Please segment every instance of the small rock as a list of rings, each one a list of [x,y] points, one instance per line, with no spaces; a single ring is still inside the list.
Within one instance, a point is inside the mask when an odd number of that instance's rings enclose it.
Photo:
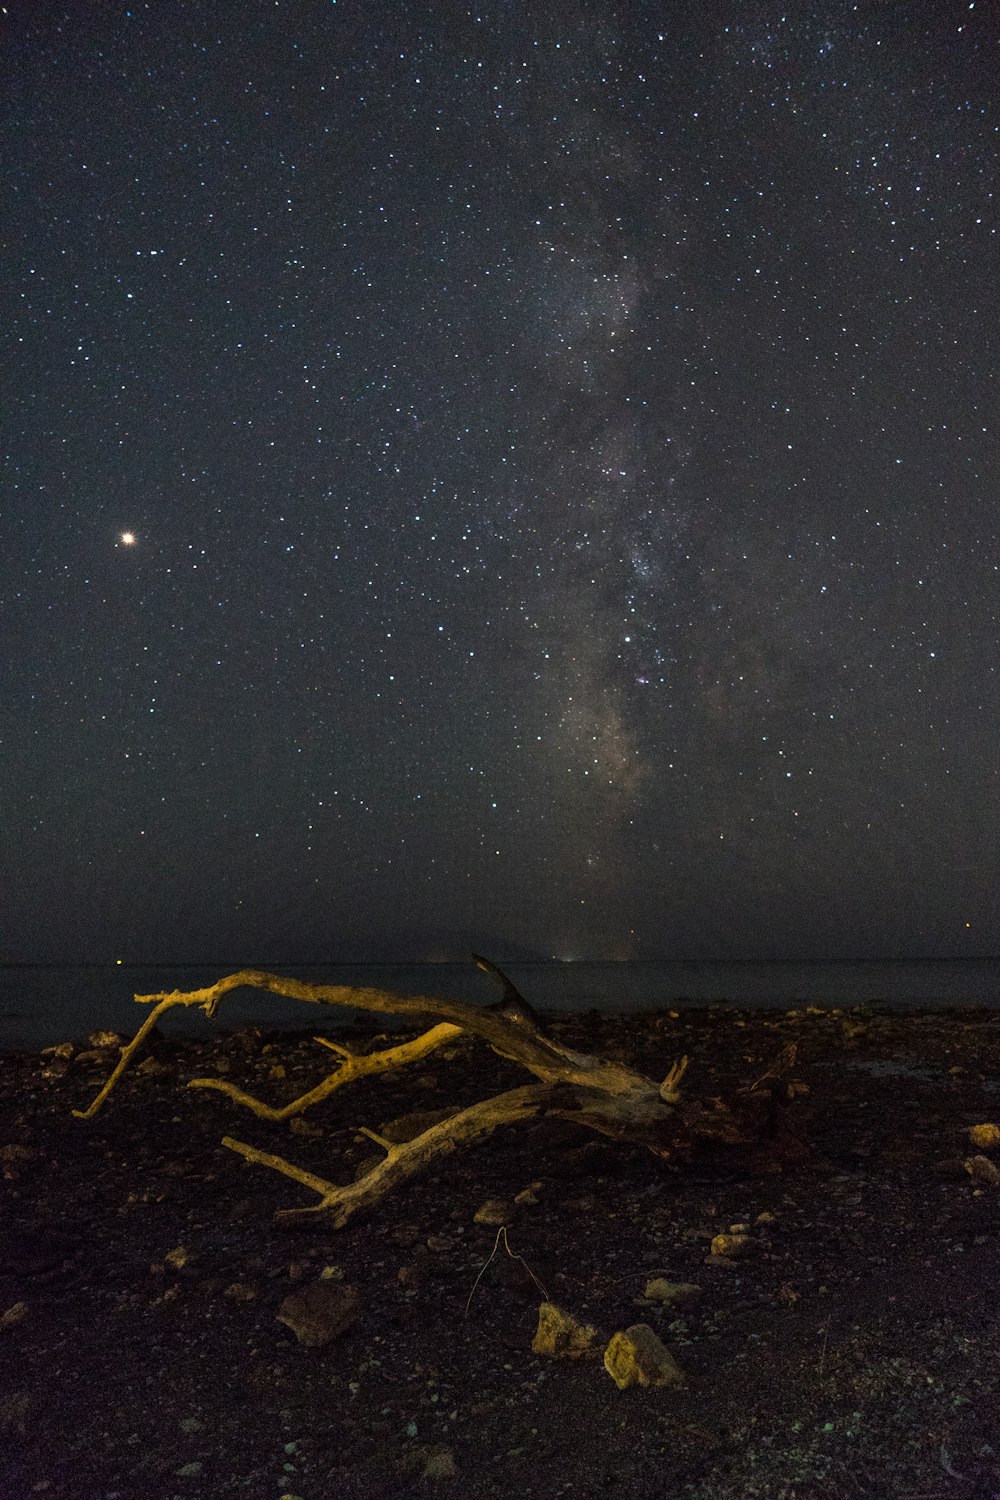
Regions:
[[[233,1301],[247,1303],[256,1300],[257,1294],[256,1288],[252,1284],[242,1281],[236,1281],[226,1286],[223,1292],[224,1297]]]
[[[428,1454],[422,1473],[422,1478],[431,1480],[455,1478],[457,1470],[453,1452],[450,1448],[442,1446],[431,1450]]]
[[[685,1384],[685,1376],[676,1361],[652,1329],[646,1324],[637,1324],[613,1335],[604,1353],[604,1366],[621,1390],[633,1385],[678,1386]]]
[[[20,1301],[15,1303],[0,1316],[0,1329],[2,1329],[16,1325],[24,1319],[28,1310],[26,1302]]]
[[[453,1243],[450,1239],[444,1236],[436,1235],[427,1236],[426,1243],[427,1249],[433,1253],[442,1254],[452,1249]]]
[[[169,1161],[164,1163],[161,1169],[162,1175],[174,1178],[179,1178],[188,1176],[193,1172],[193,1167],[190,1162],[178,1161]]]
[[[34,1164],[40,1160],[40,1154],[36,1149],[16,1144],[10,1144],[0,1147],[0,1165],[3,1169],[5,1178],[12,1179],[19,1175],[24,1169]]]
[[[592,1193],[583,1193],[564,1200],[562,1206],[567,1212],[582,1215],[588,1215],[594,1212],[597,1206],[597,1199]]]
[[[487,1225],[500,1226],[509,1223],[514,1215],[513,1206],[509,1200],[493,1199],[487,1199],[474,1214],[474,1222]]]
[[[565,1358],[578,1358],[590,1352],[598,1335],[595,1327],[579,1322],[575,1317],[549,1302],[544,1302],[540,1305],[538,1326],[532,1342],[532,1351],[537,1354]]]
[[[441,1108],[411,1111],[391,1121],[380,1125],[378,1132],[383,1138],[395,1144],[401,1144],[409,1141],[422,1134],[427,1130],[453,1116],[457,1111],[455,1105]]]
[[[750,1236],[744,1233],[736,1233],[730,1232],[715,1235],[711,1240],[710,1255],[731,1259],[742,1257],[752,1253],[754,1247]]]
[[[299,1115],[290,1117],[288,1125],[290,1133],[301,1138],[319,1138],[323,1136],[323,1129]]]
[[[72,1042],[66,1041],[47,1048],[42,1049],[41,1055],[46,1056],[51,1056],[62,1059],[67,1059],[72,1057],[75,1050],[75,1046]]]
[[[137,1067],[135,1071],[139,1075],[146,1077],[162,1076],[170,1072],[170,1068],[165,1064],[152,1057],[146,1057]]]
[[[974,1181],[993,1187],[1000,1187],[1000,1170],[987,1156],[978,1155],[965,1160],[964,1165],[965,1170]]]
[[[321,1347],[343,1332],[359,1318],[362,1301],[356,1288],[347,1284],[340,1284],[331,1278],[322,1278],[289,1295],[282,1302],[275,1318],[290,1328],[300,1343],[308,1347]]]
[[[557,1156],[558,1177],[569,1179],[595,1175],[599,1173],[607,1159],[607,1154],[602,1142],[589,1140],[576,1147],[561,1151]]]
[[[186,1247],[182,1245],[169,1250],[163,1257],[163,1264],[175,1270],[183,1269],[188,1263],[191,1254]]]
[[[121,1047],[125,1045],[125,1039],[119,1034],[106,1030],[99,1030],[89,1035],[88,1041],[91,1048],[104,1049],[115,1047]]]
[[[935,1160],[931,1165],[930,1170],[937,1175],[950,1178],[963,1178],[964,1168],[964,1163],[961,1156],[954,1156]]]
[[[541,1181],[534,1181],[514,1196],[513,1202],[518,1205],[531,1206],[536,1205],[539,1200],[537,1195],[541,1190],[543,1185]]]
[[[200,1461],[193,1461],[183,1465],[175,1471],[175,1477],[198,1477],[202,1474],[203,1466]]]
[[[663,1278],[654,1278],[647,1281],[642,1295],[646,1300],[667,1306],[678,1307],[689,1305],[701,1296],[701,1288],[695,1284],[679,1282],[672,1282]]]
[[[181,1431],[187,1435],[193,1435],[205,1430],[206,1425],[203,1420],[195,1416],[189,1416],[181,1419],[178,1424]]]
[[[35,1402],[34,1398],[26,1391],[15,1391],[8,1395],[0,1395],[0,1437],[15,1434],[19,1437],[26,1438],[32,1424],[30,1420]]]
[[[993,1123],[983,1123],[969,1127],[968,1134],[971,1144],[981,1150],[990,1150],[1000,1147],[1000,1127]]]

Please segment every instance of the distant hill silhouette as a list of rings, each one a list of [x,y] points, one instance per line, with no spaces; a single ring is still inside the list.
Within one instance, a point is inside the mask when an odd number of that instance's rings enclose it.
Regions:
[[[472,953],[481,953],[500,965],[506,962],[543,962],[551,958],[551,954],[529,945],[484,932],[444,929],[430,931],[422,929],[413,931],[399,930],[372,938],[342,941],[325,949],[320,943],[310,944],[311,952],[290,954],[283,962],[303,964],[344,963],[398,963],[405,964],[467,962],[472,965]]]

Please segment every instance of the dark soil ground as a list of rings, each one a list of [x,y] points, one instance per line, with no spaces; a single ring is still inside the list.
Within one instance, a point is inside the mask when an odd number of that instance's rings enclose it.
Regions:
[[[15,1055],[0,1060],[0,1495],[58,1500],[209,1500],[236,1495],[313,1500],[625,1496],[789,1500],[994,1500],[1000,1492],[1000,1192],[965,1172],[969,1126],[1000,1119],[1000,1014],[737,1013],[711,1010],[628,1018],[578,1017],[548,1023],[568,1046],[618,1057],[660,1079],[675,1056],[690,1053],[687,1093],[725,1096],[762,1073],[789,1040],[801,1043],[791,1114],[814,1154],[783,1174],[665,1167],[652,1156],[553,1120],[507,1127],[479,1147],[450,1155],[344,1230],[274,1228],[273,1210],[314,1201],[307,1189],[220,1146],[228,1132],[337,1181],[350,1181],[378,1149],[358,1132],[414,1110],[465,1104],[530,1079],[478,1041],[464,1039],[406,1070],[355,1082],[293,1125],[261,1122],[218,1092],[184,1089],[188,1077],[217,1074],[278,1103],[321,1079],[333,1057],[303,1037],[217,1033],[206,1043],[153,1041],[154,1068],[128,1075],[95,1120],[74,1120],[118,1057],[114,1047],[68,1058]],[[509,1243],[557,1304],[609,1335],[639,1321],[656,1330],[688,1376],[685,1388],[618,1388],[596,1355],[572,1361],[532,1353],[541,1293],[521,1265],[501,1250],[476,1285],[498,1229],[473,1217],[487,1199],[508,1199],[533,1188],[507,1215]],[[324,1272],[360,1292],[358,1321],[323,1347],[304,1347],[275,1315],[284,1298]],[[654,1276],[698,1284],[702,1295],[684,1311],[641,1300]],[[733,1262],[708,1254],[713,1235],[748,1223],[753,1253]],[[369,1023],[351,1045],[382,1047]]]

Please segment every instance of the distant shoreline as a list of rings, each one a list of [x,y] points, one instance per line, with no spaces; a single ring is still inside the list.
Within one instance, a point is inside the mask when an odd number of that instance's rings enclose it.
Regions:
[[[723,1009],[743,1012],[857,1008],[904,1013],[983,1010],[1000,1013],[1000,960],[986,958],[838,961],[767,960],[579,961],[498,960],[540,1014],[589,1013],[630,1016],[653,1012]],[[147,1012],[133,997],[175,990],[189,992],[244,968],[271,969],[314,983],[489,1004],[498,996],[493,979],[478,970],[470,957],[465,961],[300,964],[254,963],[0,964],[0,1051],[37,1049],[104,1029],[132,1035]],[[175,1007],[160,1022],[165,1035],[258,1027],[273,1031],[351,1026],[358,1012],[352,1006],[318,1007],[243,987],[228,996],[217,1020],[209,1022],[197,1008]]]
[[[709,967],[722,966],[796,966],[822,968],[897,965],[1000,964],[1000,954],[977,955],[891,956],[868,956],[845,958],[666,957],[649,959],[531,958],[495,958],[497,965],[513,968],[593,968],[598,967],[629,968],[675,966]],[[68,961],[0,960],[0,970],[108,970],[217,969],[235,972],[241,969],[276,971],[281,969],[386,968],[430,968],[475,967],[471,954],[468,958],[448,959],[387,958],[344,959],[247,959]]]

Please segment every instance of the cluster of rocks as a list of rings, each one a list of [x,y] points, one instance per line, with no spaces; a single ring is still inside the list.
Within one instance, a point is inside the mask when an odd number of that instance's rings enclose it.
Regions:
[[[603,1348],[603,1365],[621,1390],[632,1385],[675,1386],[685,1384],[684,1372],[653,1329],[639,1322],[608,1336],[547,1299],[540,1304],[537,1328],[531,1346],[535,1354],[555,1358],[574,1359],[597,1355]],[[343,1281],[339,1268],[329,1266],[315,1279],[285,1296],[275,1318],[289,1328],[301,1345],[315,1349],[331,1342],[358,1321],[363,1307],[359,1289]],[[696,1285],[658,1277],[647,1281],[640,1303],[684,1310],[698,1299],[701,1289]]]
[[[981,1186],[1000,1187],[1000,1168],[984,1153],[1000,1151],[1000,1128],[994,1123],[981,1123],[969,1127],[967,1133],[970,1145],[977,1150],[979,1154],[971,1155],[964,1160],[964,1168],[974,1182]]]

